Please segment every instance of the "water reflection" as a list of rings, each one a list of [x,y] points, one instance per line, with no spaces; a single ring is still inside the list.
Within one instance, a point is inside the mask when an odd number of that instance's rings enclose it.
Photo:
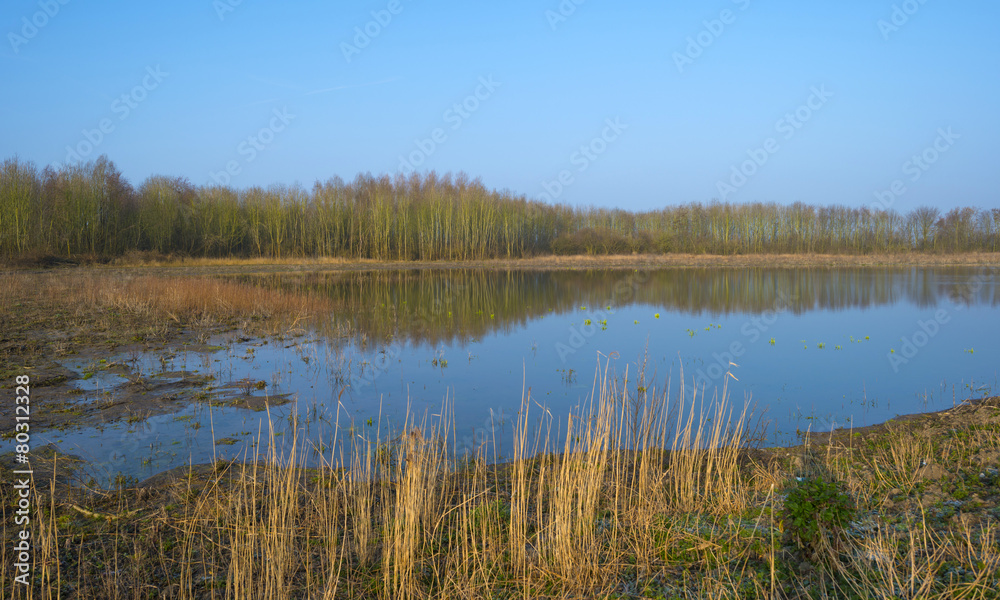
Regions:
[[[216,392],[249,380],[266,383],[265,394],[285,395],[293,401],[264,413],[201,403],[139,423],[123,422],[77,430],[40,432],[36,439],[87,459],[107,482],[118,472],[141,478],[170,467],[267,452],[267,419],[275,424],[280,445],[301,429],[301,438],[315,453],[339,440],[354,440],[402,430],[405,417],[438,414],[446,397],[457,449],[483,449],[502,457],[523,406],[563,423],[569,414],[582,415],[594,393],[595,367],[602,360],[612,381],[634,397],[665,392],[677,403],[681,381],[709,400],[727,386],[734,407],[750,401],[768,418],[767,443],[790,443],[798,430],[871,425],[901,414],[944,409],[965,399],[990,394],[997,388],[997,340],[1000,336],[997,269],[926,268],[696,269],[659,270],[485,270],[455,269],[292,274],[238,277],[253,284],[324,296],[333,310],[328,318],[313,322],[314,331],[267,340],[248,340],[235,331],[212,341],[208,354],[180,358],[184,369],[211,376]],[[0,440],[0,452],[13,442]]]
[[[252,284],[325,295],[334,302],[336,320],[348,320],[363,340],[387,341],[397,337],[430,344],[473,341],[491,333],[503,333],[546,315],[579,310],[581,306],[615,309],[637,303],[695,316],[763,313],[779,306],[797,315],[816,310],[864,309],[903,303],[927,309],[946,301],[967,306],[1000,304],[1000,297],[994,269],[984,268],[740,268],[685,268],[662,270],[587,270],[557,271],[456,269],[262,275],[237,277]]]

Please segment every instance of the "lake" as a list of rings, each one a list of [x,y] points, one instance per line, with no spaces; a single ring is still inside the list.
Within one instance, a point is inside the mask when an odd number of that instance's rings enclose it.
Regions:
[[[1000,316],[996,268],[909,268],[680,268],[656,270],[485,270],[463,269],[295,273],[231,277],[247,283],[328,297],[333,314],[306,321],[279,339],[245,339],[237,332],[211,340],[210,350],[132,356],[133,368],[144,373],[188,372],[212,375],[214,388],[238,389],[241,381],[261,382],[246,393],[288,396],[293,401],[269,410],[279,441],[291,439],[292,427],[313,448],[311,463],[328,454],[336,430],[338,439],[397,435],[407,412],[419,419],[446,410],[458,452],[483,447],[489,456],[507,457],[512,426],[524,404],[535,418],[548,413],[557,423],[586,409],[599,367],[628,389],[668,390],[676,400],[681,382],[708,400],[725,390],[734,406],[752,405],[763,443],[794,444],[800,432],[876,424],[903,414],[941,410],[968,399],[997,393]],[[246,455],[248,448],[266,446],[268,413],[196,403],[174,413],[95,427],[33,433],[34,446],[50,442],[91,462],[96,481],[122,474],[140,479],[175,466]],[[122,378],[101,373],[75,383],[88,395],[113,395]],[[67,366],[81,373],[85,365],[68,361]]]

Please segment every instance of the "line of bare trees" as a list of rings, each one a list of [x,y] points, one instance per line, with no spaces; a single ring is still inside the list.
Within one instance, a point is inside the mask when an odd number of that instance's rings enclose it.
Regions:
[[[7,257],[37,254],[117,256],[133,251],[200,256],[335,256],[382,259],[460,260],[545,254],[600,254],[637,252],[738,253],[844,253],[997,251],[1000,247],[1000,209],[955,208],[943,214],[936,208],[920,207],[907,213],[840,206],[817,207],[806,205],[696,203],[643,212],[546,204],[504,191],[487,190],[480,181],[461,175],[358,176],[349,184],[338,178],[316,183],[311,190],[286,186],[240,189],[217,186],[196,187],[183,178],[152,176],[135,189],[105,156],[91,163],[40,171],[31,163],[12,158],[0,166],[0,254]]]

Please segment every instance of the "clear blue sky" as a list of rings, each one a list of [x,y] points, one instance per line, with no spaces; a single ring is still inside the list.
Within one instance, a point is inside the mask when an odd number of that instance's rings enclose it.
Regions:
[[[0,9],[2,88],[0,92],[0,158],[18,156],[42,166],[66,161],[68,147],[109,156],[136,186],[151,174],[182,176],[202,185],[231,164],[239,168],[230,185],[311,184],[337,175],[350,181],[358,172],[395,173],[402,157],[416,157],[420,171],[465,172],[490,186],[537,198],[546,193],[562,203],[643,209],[710,199],[871,205],[876,191],[905,187],[890,205],[904,212],[918,205],[1000,207],[995,177],[1000,151],[1000,3],[984,1],[900,0],[892,1],[721,0],[695,3],[563,1],[568,16],[558,19],[559,0],[450,3],[419,0],[267,3],[259,1],[85,2],[81,0],[6,0]],[[732,172],[751,156],[768,158],[743,181]],[[907,162],[926,151],[933,164]],[[377,33],[366,41],[355,28]]]

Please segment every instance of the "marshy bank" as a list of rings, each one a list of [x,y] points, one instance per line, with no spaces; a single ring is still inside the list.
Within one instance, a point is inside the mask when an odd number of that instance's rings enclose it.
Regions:
[[[283,452],[180,468],[141,482],[96,491],[72,483],[73,461],[39,448],[31,499],[37,510],[31,524],[33,555],[31,587],[14,586],[10,555],[3,562],[4,597],[130,598],[449,597],[774,598],[991,598],[1000,577],[997,520],[1000,514],[1000,397],[869,429],[811,436],[804,445],[779,449],[757,448],[752,418],[722,395],[699,405],[693,392],[650,391],[638,404],[635,393],[621,387],[603,371],[585,419],[555,420],[526,395],[514,432],[510,461],[490,462],[482,451],[457,455],[446,404],[439,418],[411,418],[397,435],[353,436],[325,451],[321,467],[303,467],[303,455],[315,449],[296,439]],[[5,540],[13,533],[14,492],[5,485],[2,499]]]

